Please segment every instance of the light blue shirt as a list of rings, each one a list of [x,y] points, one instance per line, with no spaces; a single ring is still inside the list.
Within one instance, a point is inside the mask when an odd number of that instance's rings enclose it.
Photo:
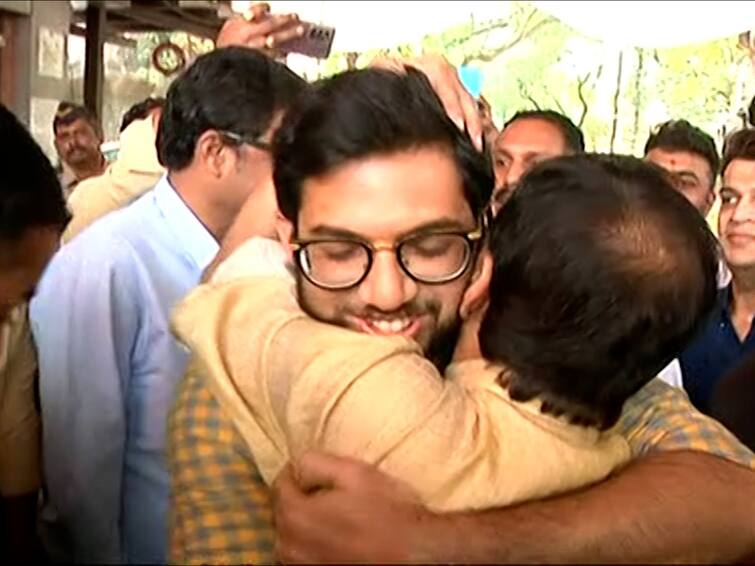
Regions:
[[[200,280],[202,273],[218,251],[217,243],[163,176],[154,189],[129,206],[100,220],[60,250],[48,267],[31,306],[32,328],[39,352],[44,462],[49,499],[42,518],[63,550],[63,558],[75,562],[159,563],[167,561],[169,482],[166,460],[166,424],[176,385],[184,374],[189,354],[171,335],[169,322],[172,309]]]

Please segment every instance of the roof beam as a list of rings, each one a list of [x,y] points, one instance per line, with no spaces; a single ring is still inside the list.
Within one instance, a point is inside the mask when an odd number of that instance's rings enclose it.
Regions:
[[[168,31],[185,31],[198,36],[214,40],[219,32],[220,25],[203,25],[196,22],[186,20],[178,16],[158,10],[150,9],[141,6],[134,5],[126,12],[122,12],[120,15],[145,25],[158,27]]]

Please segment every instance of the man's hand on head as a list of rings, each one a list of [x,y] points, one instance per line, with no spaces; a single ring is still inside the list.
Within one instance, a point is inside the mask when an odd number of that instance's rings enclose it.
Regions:
[[[463,85],[456,69],[443,55],[429,54],[416,58],[401,58],[379,57],[371,62],[369,66],[400,72],[407,67],[413,67],[426,75],[445,108],[448,115],[460,130],[466,130],[478,150],[482,151],[483,143],[483,127],[476,101]]]
[[[216,41],[216,48],[232,46],[243,46],[263,51],[273,58],[281,54],[277,48],[289,41],[302,36],[304,32],[297,14],[270,14],[270,6],[266,3],[259,3],[254,5],[244,14],[234,16],[226,21],[220,31]]]
[[[285,563],[366,562],[388,563],[428,561],[432,558],[425,544],[437,538],[423,535],[440,518],[425,508],[410,488],[369,465],[353,460],[316,453],[308,453],[282,471],[273,486],[274,520],[276,528],[276,551],[279,559]]]

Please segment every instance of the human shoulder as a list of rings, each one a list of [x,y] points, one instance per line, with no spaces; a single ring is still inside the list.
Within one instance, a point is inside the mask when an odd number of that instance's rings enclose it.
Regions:
[[[702,414],[693,407],[684,391],[678,388],[672,387],[656,378],[646,385],[626,402],[619,422],[616,426],[616,431],[628,441],[634,457],[640,457],[655,452],[662,452],[688,450],[708,453],[755,469],[755,456],[718,422]]]

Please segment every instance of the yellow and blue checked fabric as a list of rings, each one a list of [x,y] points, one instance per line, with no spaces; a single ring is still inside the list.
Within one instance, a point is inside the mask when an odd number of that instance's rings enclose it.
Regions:
[[[174,407],[169,419],[169,465],[171,476],[170,551],[169,562],[183,564],[268,564],[274,562],[273,548],[274,537],[270,491],[259,475],[251,454],[244,441],[202,380],[190,371],[180,385]]]
[[[638,458],[653,452],[690,450],[705,452],[750,468],[755,470],[755,455],[741,443],[720,423],[694,410],[683,390],[671,387],[657,379],[648,384],[625,403],[623,413],[618,425],[618,432],[628,440],[634,458]]]
[[[274,534],[269,490],[258,473],[251,454],[238,431],[199,376],[190,372],[181,384],[170,422],[170,469],[172,477],[170,562],[192,564],[274,563]],[[617,429],[628,441],[635,458],[659,451],[695,450],[709,453],[755,469],[755,456],[719,423],[692,410],[685,393],[655,380],[640,391],[626,405]]]

